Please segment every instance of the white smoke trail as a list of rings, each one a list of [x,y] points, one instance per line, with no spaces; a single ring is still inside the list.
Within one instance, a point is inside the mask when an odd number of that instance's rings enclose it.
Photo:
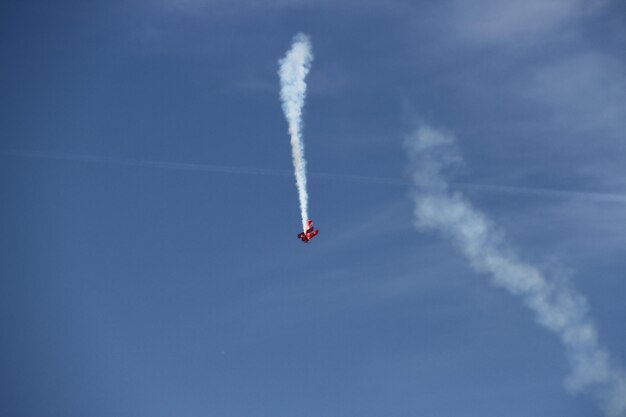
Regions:
[[[294,38],[293,45],[284,58],[279,60],[279,71],[281,86],[280,96],[282,101],[282,107],[289,126],[289,132],[291,139],[292,157],[293,161],[300,206],[303,228],[306,229],[306,222],[308,218],[308,202],[306,168],[306,162],[304,158],[304,148],[301,135],[302,113],[306,91],[305,78],[309,71],[313,57],[309,38],[300,32]]]
[[[443,171],[452,168],[462,162],[453,136],[424,126],[416,130],[404,143],[410,156],[412,181],[415,186],[415,211],[416,227],[421,230],[435,230],[453,241],[460,249],[475,271],[490,275],[494,284],[521,298],[540,324],[559,336],[571,368],[571,373],[565,380],[565,387],[572,392],[587,392],[594,396],[609,417],[626,417],[626,375],[612,363],[607,351],[600,346],[596,329],[589,315],[587,302],[584,296],[574,289],[568,281],[562,277],[550,278],[537,268],[518,259],[516,255],[506,248],[501,234],[487,217],[479,211],[459,192],[452,191]]]

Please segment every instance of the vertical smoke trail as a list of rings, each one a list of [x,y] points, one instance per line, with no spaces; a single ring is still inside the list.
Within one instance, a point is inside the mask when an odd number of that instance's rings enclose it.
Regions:
[[[285,57],[279,60],[279,71],[281,86],[280,96],[282,101],[282,107],[289,126],[289,132],[291,140],[292,155],[298,192],[303,227],[305,231],[308,217],[308,201],[306,171],[306,162],[304,158],[304,148],[301,135],[302,113],[306,91],[305,78],[309,71],[313,57],[309,38],[300,32],[294,38],[292,47],[287,53]]]
[[[410,155],[412,166],[412,180],[415,186],[415,211],[416,227],[421,230],[434,230],[453,241],[467,259],[474,270],[490,275],[494,284],[521,298],[526,306],[533,312],[537,321],[560,338],[572,371],[565,381],[566,388],[573,392],[588,392],[596,398],[609,417],[626,417],[626,375],[612,363],[607,351],[600,346],[595,325],[590,318],[586,298],[577,291],[562,277],[547,278],[543,272],[531,265],[519,260],[516,255],[506,248],[501,235],[488,218],[478,210],[460,193],[451,191],[443,171],[462,162],[452,136],[427,127],[421,127],[405,141],[405,147]]]

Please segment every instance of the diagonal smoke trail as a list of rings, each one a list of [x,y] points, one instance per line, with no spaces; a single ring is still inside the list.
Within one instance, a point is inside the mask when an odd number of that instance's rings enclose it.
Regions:
[[[584,392],[592,394],[609,417],[626,417],[626,375],[612,363],[607,351],[600,344],[595,326],[589,315],[586,299],[563,278],[550,278],[537,268],[518,259],[516,255],[506,248],[500,233],[485,215],[473,207],[463,195],[450,189],[450,184],[444,175],[444,171],[462,162],[452,135],[423,126],[407,138],[404,145],[411,159],[411,173],[415,191],[415,211],[416,227],[420,230],[435,230],[452,241],[459,248],[474,270],[490,275],[494,284],[521,298],[540,324],[557,335],[560,339],[572,371],[565,381],[566,388],[573,392]]]
[[[279,60],[279,72],[281,87],[280,95],[282,102],[282,107],[289,126],[289,132],[291,139],[292,156],[299,198],[303,229],[306,230],[306,222],[308,218],[308,202],[306,168],[306,162],[304,158],[304,148],[301,135],[302,113],[306,91],[305,78],[309,71],[313,57],[309,38],[300,32],[294,38],[293,45],[284,58]]]

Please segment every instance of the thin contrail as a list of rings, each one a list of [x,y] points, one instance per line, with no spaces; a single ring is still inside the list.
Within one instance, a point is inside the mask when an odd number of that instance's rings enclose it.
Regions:
[[[38,151],[13,149],[11,150],[0,150],[0,155],[42,159],[62,160],[66,161],[87,162],[129,166],[190,171],[203,172],[252,175],[275,176],[288,176],[293,175],[291,171],[284,170],[257,168],[241,167],[207,164],[182,163],[152,160],[135,159],[131,158],[109,157],[90,155],[48,151]]]
[[[188,171],[243,175],[283,177],[293,177],[293,171],[284,169],[276,169],[188,163],[115,157],[110,157],[62,152],[19,149],[0,149],[0,156],[39,159],[80,162],[90,162],[103,164]],[[626,204],[626,195],[614,193],[586,192],[553,189],[468,183],[451,183],[460,189],[484,193],[503,193],[554,198],[559,197],[598,202]],[[322,180],[402,187],[408,187],[412,185],[410,181],[398,178],[330,173],[308,172],[309,177]]]
[[[420,230],[434,230],[452,241],[461,251],[475,271],[490,276],[493,284],[520,298],[533,313],[538,323],[559,337],[570,365],[571,372],[564,382],[570,391],[591,393],[610,417],[626,417],[626,375],[613,361],[606,349],[600,345],[596,327],[590,316],[586,298],[563,277],[550,277],[536,267],[521,260],[506,244],[501,233],[487,216],[475,208],[465,196],[453,190],[445,175],[445,171],[462,161],[453,136],[425,126],[406,139],[405,146],[412,161],[412,179],[414,187],[415,225]]]
[[[308,210],[308,200],[306,170],[306,162],[304,156],[304,147],[301,134],[302,124],[302,113],[306,92],[305,78],[309,71],[313,57],[309,38],[300,32],[294,38],[292,46],[284,58],[279,60],[279,72],[281,88],[280,93],[283,111],[288,122],[291,143],[292,155],[300,206],[303,230],[307,230]]]

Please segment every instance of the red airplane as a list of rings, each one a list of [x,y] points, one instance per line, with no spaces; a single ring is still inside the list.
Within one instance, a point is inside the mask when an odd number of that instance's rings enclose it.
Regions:
[[[307,243],[320,232],[318,231],[320,230],[314,229],[312,220],[307,220],[307,229],[303,232],[299,233],[297,237],[301,239],[304,243]]]

